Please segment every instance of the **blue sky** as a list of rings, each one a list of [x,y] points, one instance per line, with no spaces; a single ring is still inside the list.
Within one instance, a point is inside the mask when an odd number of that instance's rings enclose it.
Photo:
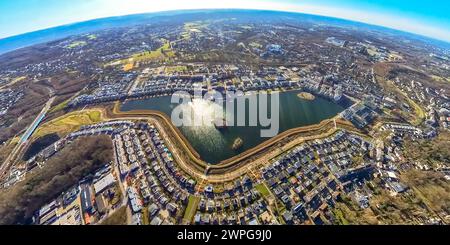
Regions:
[[[215,8],[244,8],[281,10],[323,15],[347,19],[385,26],[436,38],[450,42],[450,0],[444,0],[324,0],[223,0],[219,1],[213,0],[0,0],[0,38],[75,22],[103,17],[167,10],[182,9]]]

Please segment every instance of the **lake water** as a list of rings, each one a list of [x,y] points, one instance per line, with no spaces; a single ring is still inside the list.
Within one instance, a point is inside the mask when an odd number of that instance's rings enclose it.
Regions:
[[[230,126],[225,129],[220,130],[215,127],[212,122],[207,125],[199,126],[183,126],[179,127],[181,131],[198,153],[204,161],[213,164],[232,157],[253,147],[263,142],[269,138],[260,137],[260,130],[264,128],[260,126]],[[298,91],[290,91],[288,92],[279,93],[279,133],[292,128],[316,124],[322,121],[333,117],[345,109],[345,107],[317,96],[315,100],[310,101],[297,97]],[[179,104],[171,104],[171,96],[165,97],[158,97],[139,100],[127,101],[121,107],[121,111],[127,111],[145,109],[161,111],[170,117],[173,109]],[[204,100],[196,100],[186,106],[191,108],[193,113],[203,115],[211,113],[218,107],[222,110],[220,106],[214,103]],[[244,142],[241,148],[237,150],[233,150],[233,144],[239,136]],[[234,113],[237,118],[237,108]],[[269,118],[272,113],[269,108]],[[248,123],[248,114],[246,120]],[[270,108],[270,102],[268,107]]]

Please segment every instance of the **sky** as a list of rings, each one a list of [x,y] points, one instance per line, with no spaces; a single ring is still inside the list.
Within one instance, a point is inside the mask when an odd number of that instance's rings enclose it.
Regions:
[[[335,17],[388,27],[422,35],[450,42],[450,0],[445,0],[0,0],[0,38],[3,38],[29,32],[91,19],[130,14],[185,9],[215,9],[225,8],[262,9],[288,11]]]

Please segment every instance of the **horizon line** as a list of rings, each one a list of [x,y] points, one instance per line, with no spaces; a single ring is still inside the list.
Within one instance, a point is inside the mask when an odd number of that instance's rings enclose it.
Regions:
[[[132,16],[145,15],[156,14],[161,13],[165,13],[184,14],[181,12],[192,12],[215,11],[264,11],[284,13],[302,14],[306,15],[322,17],[331,18],[356,23],[363,24],[371,26],[380,27],[390,30],[398,31],[403,33],[415,35],[437,41],[443,42],[450,45],[450,39],[445,39],[424,34],[392,27],[384,25],[357,20],[350,19],[342,17],[298,11],[292,10],[273,9],[259,8],[200,8],[198,9],[176,9],[145,12],[134,13],[119,15],[113,15],[94,18],[72,22],[43,28],[4,37],[0,37],[0,41],[2,41],[13,38],[18,37],[25,35],[68,26],[89,22],[97,20],[102,20],[110,18],[116,18]],[[153,17],[158,17],[157,15]]]

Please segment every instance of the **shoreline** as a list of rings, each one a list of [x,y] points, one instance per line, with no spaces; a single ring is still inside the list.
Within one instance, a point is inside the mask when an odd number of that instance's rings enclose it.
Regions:
[[[158,111],[146,110],[140,110],[125,112],[120,110],[121,101],[116,101],[105,106],[88,108],[90,109],[100,111],[101,115],[102,121],[125,120],[144,120],[155,125],[166,138],[170,149],[177,155],[177,160],[181,169],[195,178],[201,180],[207,180],[211,183],[226,181],[230,181],[243,174],[249,168],[256,167],[275,157],[280,154],[279,149],[280,143],[284,150],[288,150],[305,141],[326,137],[342,129],[356,133],[360,132],[352,124],[338,116],[331,119],[327,119],[317,124],[291,129],[277,135],[252,148],[232,157],[215,164],[209,164],[202,160],[200,156],[181,132],[181,131],[172,124],[170,119],[165,114]]]
[[[254,150],[254,148],[258,148],[259,145],[265,143],[269,140],[282,134],[284,132],[279,132],[276,136],[269,138],[271,139],[266,139],[254,146],[249,148],[242,152],[237,155],[230,156],[229,158],[223,159],[219,161],[215,161],[209,162],[204,160],[191,144],[191,143],[181,131],[181,129],[175,126],[175,131],[181,135],[183,140],[191,151],[195,153],[196,157],[200,160],[204,161],[211,165],[219,165],[222,163],[227,163],[232,159],[238,157],[238,155]],[[119,113],[132,114],[135,112],[146,112],[144,111],[156,113],[162,115],[167,118],[168,124],[172,124],[170,119],[170,115],[169,115],[162,111],[155,111],[155,109],[134,109],[128,108],[122,111],[122,106],[130,101],[117,101],[114,106],[115,110],[114,109],[115,113]],[[337,114],[313,124],[302,126],[296,126],[291,128],[286,131],[294,130],[300,128],[312,128],[317,125],[320,125],[322,121],[329,121],[340,117],[340,113]],[[287,91],[275,91],[277,92],[284,93],[293,92],[291,96],[297,96],[297,93],[303,92],[300,90],[291,90]],[[337,103],[328,99],[324,98],[328,101],[332,102],[341,106],[345,109],[349,107],[343,103]],[[153,97],[148,99],[157,98],[161,98],[159,97]],[[141,99],[137,99],[133,101],[138,101]],[[224,130],[224,128],[220,128],[219,130]]]
[[[277,135],[248,150],[230,158],[223,160],[211,166],[218,167],[222,165],[227,165],[231,162],[237,158],[241,158],[244,156],[248,157],[250,152],[253,152],[258,149],[265,148],[264,145],[271,145],[287,136],[291,136],[299,132],[310,133],[317,130],[321,128],[325,125],[331,123],[335,119],[337,119],[338,125],[344,125],[352,127],[346,120],[342,120],[339,115],[334,116],[334,117],[322,120],[322,121],[316,124],[305,126],[293,128],[280,133]],[[164,121],[173,131],[175,133],[181,138],[183,143],[192,151],[195,152],[196,157],[199,157],[199,155],[193,148],[190,143],[181,132],[177,127],[173,126],[169,117],[163,112],[145,109],[141,110],[121,111],[120,107],[121,103],[116,101],[112,109],[113,117],[119,117],[123,116],[127,117],[138,116],[156,116],[163,119]],[[199,159],[198,160],[203,162],[203,160]]]
[[[244,152],[213,165],[211,165],[201,159],[197,152],[193,148],[188,140],[183,136],[179,130],[170,123],[165,116],[155,111],[143,110],[128,112],[114,111],[114,108],[108,120],[121,119],[145,119],[149,116],[159,124],[158,126],[169,136],[170,141],[176,145],[180,154],[181,158],[188,157],[182,160],[182,166],[185,171],[201,179],[207,178],[211,183],[216,182],[220,182],[226,179],[230,181],[241,175],[243,171],[249,167],[254,167],[262,163],[261,161],[271,159],[279,154],[277,145],[281,143],[285,149],[289,149],[302,142],[328,136],[342,129],[354,132],[355,130],[352,125],[348,122],[339,118],[335,118],[338,128],[334,128],[334,119],[328,119],[323,121],[318,124],[292,129],[284,132]],[[176,142],[171,141],[176,140]]]
[[[279,93],[293,92],[306,93],[311,94],[314,98],[315,100],[318,96],[319,97],[337,104],[347,108],[360,101],[357,99],[346,94],[343,95],[341,100],[339,101],[335,101],[332,99],[323,95],[314,93],[315,92],[308,92],[301,88],[289,88],[287,89],[274,90],[266,94]],[[132,97],[119,100],[122,104],[132,101],[144,100],[148,99],[164,97],[171,96],[171,94],[167,93],[168,94],[154,95],[149,95],[136,97]],[[265,90],[250,90],[252,91],[246,91],[244,94],[255,92],[255,95],[259,95],[262,92],[268,92]],[[298,95],[296,96],[299,98],[303,99],[305,98],[302,98]],[[107,103],[113,103],[116,101],[111,101]],[[191,99],[194,97],[191,93]],[[309,99],[304,99],[307,100]],[[91,105],[94,106],[96,105]]]

